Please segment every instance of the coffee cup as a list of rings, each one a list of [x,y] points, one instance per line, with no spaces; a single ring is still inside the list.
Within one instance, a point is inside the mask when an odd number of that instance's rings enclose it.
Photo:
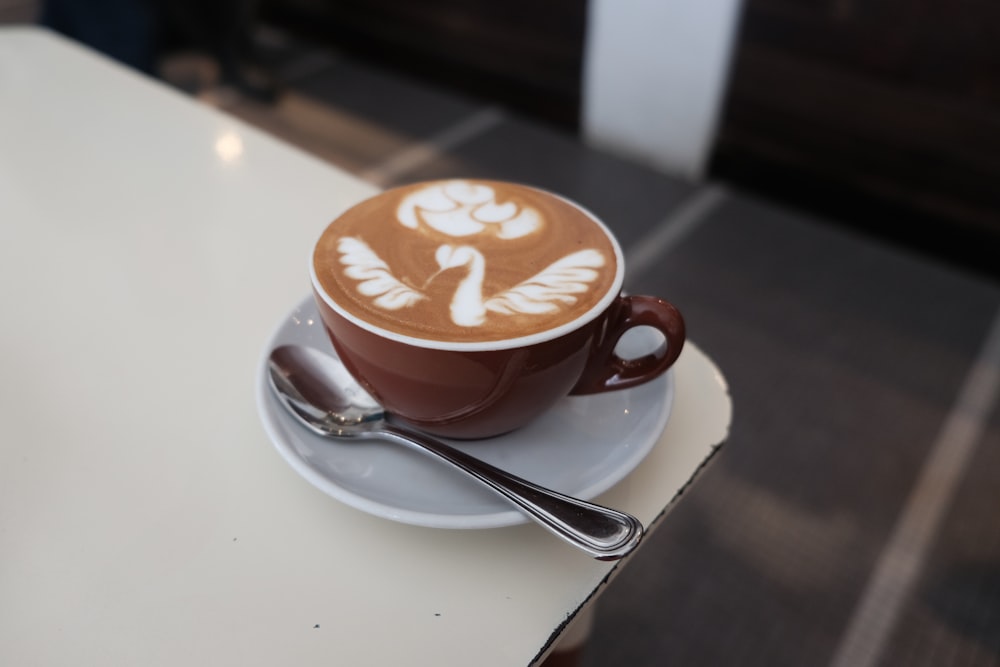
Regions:
[[[417,428],[441,436],[465,439],[492,437],[527,424],[565,396],[626,389],[659,377],[676,361],[685,340],[684,320],[676,307],[661,298],[621,294],[625,263],[620,247],[605,225],[582,207],[558,195],[526,185],[494,181],[462,179],[417,183],[388,190],[352,207],[327,226],[316,243],[310,267],[312,285],[320,316],[336,351],[351,374],[393,415]],[[626,359],[615,353],[619,339],[634,327],[652,327],[662,333],[662,341],[645,355]]]

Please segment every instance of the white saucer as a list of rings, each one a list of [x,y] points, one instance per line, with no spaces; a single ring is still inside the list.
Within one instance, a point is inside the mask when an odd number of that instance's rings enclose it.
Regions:
[[[288,316],[269,341],[257,377],[257,403],[264,427],[281,456],[310,483],[343,503],[377,516],[420,526],[463,529],[507,526],[527,522],[526,518],[502,499],[455,471],[406,448],[377,440],[341,442],[319,437],[298,424],[276,401],[266,377],[266,354],[277,345],[295,343],[334,353],[311,298],[307,298]],[[578,498],[591,499],[606,490],[630,473],[653,447],[667,423],[674,394],[673,370],[637,388],[587,396],[566,397],[546,414],[516,432],[488,440],[448,442],[473,455],[531,481]],[[634,329],[630,345],[650,346],[656,334]]]

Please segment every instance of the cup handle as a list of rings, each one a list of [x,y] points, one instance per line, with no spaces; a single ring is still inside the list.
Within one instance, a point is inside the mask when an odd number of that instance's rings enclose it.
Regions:
[[[575,394],[590,394],[633,387],[653,379],[666,371],[678,359],[685,340],[685,323],[678,309],[665,300],[650,296],[630,296],[618,296],[611,307],[611,311],[605,322],[603,331],[598,334],[582,376],[570,393]],[[650,326],[660,331],[666,337],[662,344],[652,353],[633,359],[624,359],[615,353],[616,346],[626,331],[638,326]]]

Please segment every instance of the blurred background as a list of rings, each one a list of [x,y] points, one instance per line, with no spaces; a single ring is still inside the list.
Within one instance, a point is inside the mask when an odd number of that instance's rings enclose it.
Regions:
[[[620,52],[645,46],[645,65],[616,73],[673,96],[699,95],[698,86],[678,77],[667,79],[656,63],[672,58],[700,75],[714,54],[706,51],[704,40],[733,40],[730,72],[721,105],[717,136],[702,173],[837,218],[849,218],[869,231],[937,250],[952,244],[959,260],[996,265],[994,252],[982,254],[984,241],[995,249],[1000,241],[1000,5],[982,0],[761,0],[685,3],[681,10],[664,10],[665,3],[506,0],[501,3],[484,0],[373,1],[273,0],[262,3],[262,14],[283,28],[485,98],[574,132],[586,132],[590,98],[585,94],[588,35],[601,37],[622,13],[636,14],[629,32],[607,50]],[[659,43],[635,45],[636,27],[651,26]],[[650,138],[663,115],[634,130]],[[675,28],[678,22],[700,34],[692,38]],[[705,14],[701,23],[684,15]],[[739,14],[738,23],[725,13]]]
[[[254,44],[264,27],[514,111],[598,145],[684,176],[726,182],[978,270],[996,271],[995,251],[1000,235],[1000,4],[981,0],[714,0],[702,3],[593,0],[504,0],[218,0],[199,2],[192,0],[0,0],[0,21],[43,21],[157,76],[170,76],[170,55],[193,52],[211,55],[225,80],[266,101],[282,82],[268,80],[250,66],[260,49]],[[659,137],[665,124],[689,139]],[[700,115],[705,126],[692,127],[684,113]]]

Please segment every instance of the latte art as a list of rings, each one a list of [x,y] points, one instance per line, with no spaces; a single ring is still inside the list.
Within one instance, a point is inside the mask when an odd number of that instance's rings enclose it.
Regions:
[[[450,268],[467,267],[469,271],[454,293],[450,305],[451,320],[458,326],[478,326],[483,325],[487,310],[506,315],[551,313],[559,310],[559,305],[572,306],[576,301],[574,294],[585,292],[598,275],[594,269],[603,266],[604,258],[594,249],[579,251],[559,260],[541,272],[508,290],[484,300],[482,289],[486,265],[485,257],[475,247],[440,245],[434,255],[442,271]],[[364,241],[353,237],[343,237],[338,245],[345,276],[358,280],[357,290],[361,295],[372,297],[375,306],[388,310],[396,310],[412,306],[428,296],[422,291],[404,284],[393,275],[390,269]]]
[[[519,207],[513,202],[497,203],[494,189],[486,185],[475,185],[465,181],[449,181],[444,183],[427,186],[405,197],[397,209],[397,218],[406,227],[417,229],[423,224],[448,235],[458,237],[487,233],[510,239],[522,237],[537,231],[541,224],[538,212],[529,207]]]
[[[361,321],[404,335],[439,341],[489,341],[534,334],[568,323],[595,308],[615,284],[618,272],[616,248],[601,225],[584,211],[554,195],[523,186],[483,181],[454,180],[420,184],[388,191],[349,210],[328,227],[315,248],[314,267],[319,284],[339,306]]]

